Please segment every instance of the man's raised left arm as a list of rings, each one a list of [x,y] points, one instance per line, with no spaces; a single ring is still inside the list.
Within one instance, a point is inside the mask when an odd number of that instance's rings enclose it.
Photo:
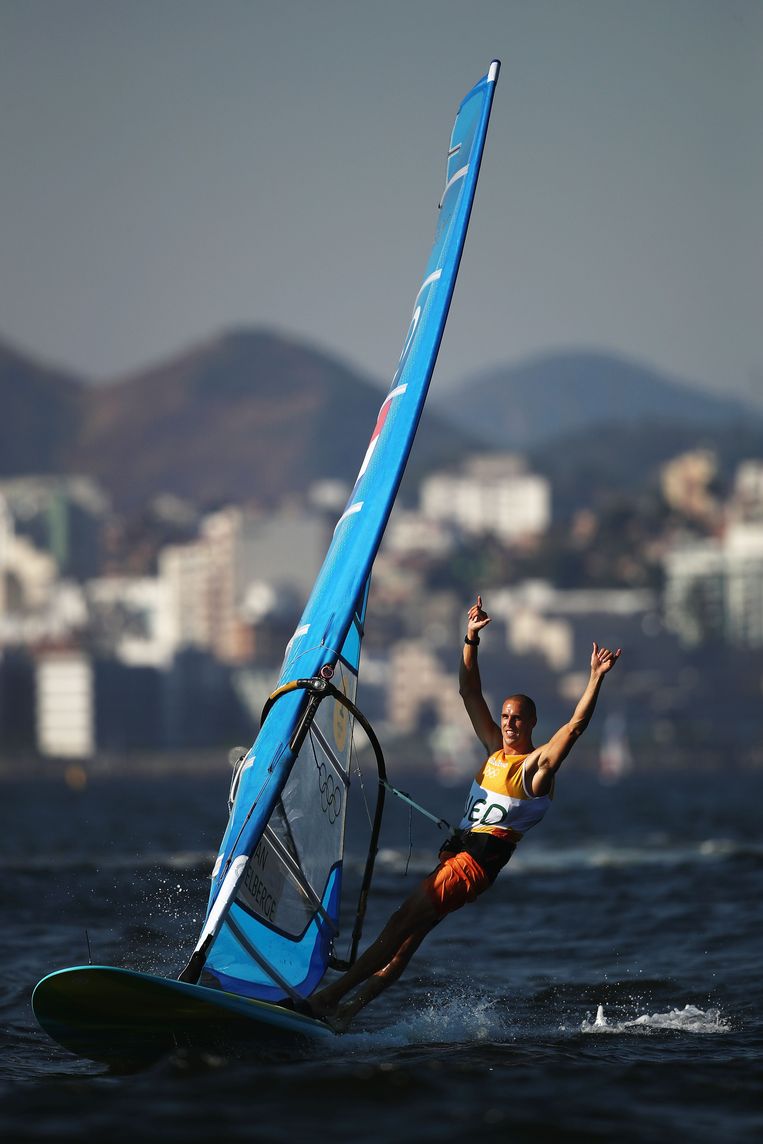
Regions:
[[[614,651],[599,647],[594,640],[591,659],[589,680],[569,722],[563,725],[548,742],[534,751],[527,761],[527,777],[530,782],[533,795],[537,796],[549,793],[555,775],[574,744],[587,727],[593,714],[604,677],[614,666],[621,653],[620,647]]]

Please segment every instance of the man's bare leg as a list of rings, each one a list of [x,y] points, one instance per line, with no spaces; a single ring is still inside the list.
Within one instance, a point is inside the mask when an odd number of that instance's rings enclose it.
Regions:
[[[388,964],[371,976],[350,1001],[338,1007],[333,1014],[332,1023],[337,1030],[344,1031],[357,1013],[400,978],[416,950],[433,927],[428,925],[410,936],[399,949]]]
[[[342,998],[353,989],[367,981],[370,986],[360,994],[364,999],[357,1005],[358,997],[350,1003],[351,1016],[391,984],[398,979],[411,957],[426,935],[438,921],[438,916],[432,901],[423,886],[419,886],[391,917],[377,938],[346,973],[333,984],[309,997],[309,1004],[316,1016],[332,1017]]]

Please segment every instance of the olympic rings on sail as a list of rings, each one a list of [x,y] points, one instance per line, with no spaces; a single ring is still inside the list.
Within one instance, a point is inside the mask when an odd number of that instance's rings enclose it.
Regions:
[[[327,813],[331,823],[335,822],[339,815],[341,810],[342,795],[341,788],[335,781],[333,776],[328,770],[325,763],[321,762],[318,766],[319,789],[321,796],[321,807],[324,813]]]

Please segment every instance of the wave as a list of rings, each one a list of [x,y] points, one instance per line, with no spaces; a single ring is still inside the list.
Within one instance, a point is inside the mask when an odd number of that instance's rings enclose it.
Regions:
[[[683,1009],[674,1008],[664,1013],[645,1014],[632,1019],[611,1019],[606,1016],[603,1005],[600,1004],[593,1020],[589,1014],[580,1027],[580,1032],[586,1034],[648,1033],[655,1031],[670,1031],[695,1034],[719,1034],[731,1032],[732,1026],[726,1017],[716,1007],[705,1010],[686,1004]]]
[[[528,844],[519,847],[511,860],[509,870],[526,873],[553,873],[573,870],[649,866],[682,866],[737,859],[763,861],[763,844],[722,838],[708,838],[690,843],[668,843],[646,839],[643,846],[626,846],[602,841],[579,845],[549,849]],[[208,849],[158,850],[148,849],[142,852],[117,852],[105,850],[88,853],[53,851],[0,856],[0,872],[16,874],[36,871],[95,872],[107,870],[162,868],[210,873],[215,859],[215,852]],[[427,875],[436,861],[436,848],[409,853],[408,847],[390,846],[379,849],[376,860],[377,871],[394,874]],[[353,872],[362,872],[366,857],[348,853],[346,863]]]
[[[106,852],[84,855],[58,852],[40,853],[21,857],[15,856],[0,860],[0,872],[18,874],[42,871],[96,873],[106,870],[127,870],[131,871],[153,868],[166,868],[172,870],[200,870],[210,875],[216,854],[207,850],[185,850],[176,852],[156,851],[147,851],[143,853],[120,853]]]
[[[763,844],[737,841],[725,838],[709,838],[690,843],[653,843],[646,839],[643,846],[623,846],[603,841],[568,847],[556,847],[552,850],[529,846],[525,851],[521,844],[511,859],[509,870],[526,873],[554,873],[582,869],[620,868],[644,866],[674,867],[737,859],[763,860]],[[406,848],[389,848],[378,851],[377,866],[392,873],[407,872],[424,875],[432,869],[434,857],[432,852],[409,854]]]

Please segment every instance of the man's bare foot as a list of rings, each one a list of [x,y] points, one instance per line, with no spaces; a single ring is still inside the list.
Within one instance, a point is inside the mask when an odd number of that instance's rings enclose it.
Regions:
[[[340,1006],[333,1004],[322,998],[320,992],[311,996],[307,1002],[310,1008],[310,1015],[316,1019],[324,1022],[335,1032],[345,1032],[361,1006],[357,1003],[357,999]]]
[[[313,998],[301,998],[295,1001],[289,997],[278,1003],[279,1007],[322,1022],[336,1032],[343,1032],[349,1022],[350,1017],[343,1021],[339,1021],[335,1010],[330,1010],[324,1006],[316,1005]]]
[[[329,1018],[324,1018],[333,1030],[338,1033],[343,1033],[347,1031],[356,1013],[356,1009],[350,1004],[337,1008]]]
[[[308,1001],[312,1016],[318,1019],[322,1019],[331,1018],[336,1010],[336,1005],[330,1005],[321,999],[320,992],[311,996]]]

